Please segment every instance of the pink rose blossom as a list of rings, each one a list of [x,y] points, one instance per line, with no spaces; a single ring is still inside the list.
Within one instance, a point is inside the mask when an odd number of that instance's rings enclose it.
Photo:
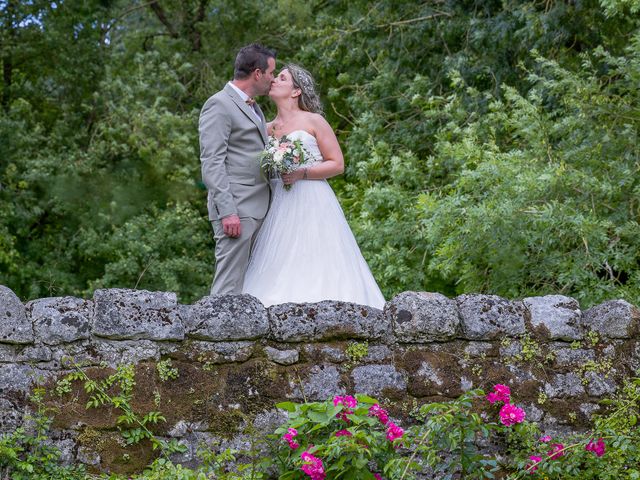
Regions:
[[[386,437],[389,441],[393,442],[395,439],[400,438],[404,435],[404,430],[400,427],[396,425],[392,422],[388,422],[387,427],[387,432]]]
[[[301,458],[304,463],[301,468],[303,472],[309,476],[313,480],[324,480],[326,477],[321,459],[312,455],[307,450],[301,454]]]
[[[547,443],[551,441],[552,437],[548,435],[547,435],[540,437],[539,441],[543,443]]]
[[[494,392],[488,394],[486,398],[492,404],[497,402],[510,403],[510,389],[508,386],[501,384],[496,384],[494,387]]]
[[[533,455],[528,458],[532,461],[526,467],[526,468],[531,474],[535,472],[538,468],[537,464],[543,459],[539,456]]]
[[[605,444],[602,438],[599,438],[597,442],[594,442],[593,439],[589,441],[589,443],[585,446],[585,450],[590,451],[592,451],[596,456],[600,457],[604,455],[605,451]]]
[[[565,455],[564,449],[564,445],[560,443],[553,443],[555,444],[551,444],[551,449],[548,454],[549,458],[554,459],[560,458],[561,457]]]
[[[333,400],[334,406],[341,405],[346,407],[343,411],[338,413],[336,416],[346,422],[350,422],[347,415],[355,413],[349,408],[355,408],[357,404],[357,401],[354,397],[347,395],[343,396],[335,396]]]
[[[368,415],[377,417],[383,425],[386,425],[388,421],[388,412],[385,410],[381,408],[379,404],[374,404],[369,408]]]
[[[373,474],[376,480],[383,480],[382,476],[378,473],[375,473]]]
[[[501,423],[506,426],[510,426],[514,424],[520,423],[524,421],[526,415],[523,409],[518,408],[517,406],[506,403],[501,409],[499,413]]]
[[[347,395],[343,396],[335,396],[333,402],[334,406],[341,404],[346,407],[349,408],[355,408],[357,404],[357,400],[354,397]]]
[[[336,437],[345,436],[352,436],[352,433],[346,429],[342,429],[344,430],[337,431],[335,434]]]
[[[293,428],[289,428],[287,434],[283,435],[283,439],[288,442],[289,445],[291,449],[297,449],[299,446],[299,444],[293,440],[294,437],[298,435],[298,434],[297,430]]]

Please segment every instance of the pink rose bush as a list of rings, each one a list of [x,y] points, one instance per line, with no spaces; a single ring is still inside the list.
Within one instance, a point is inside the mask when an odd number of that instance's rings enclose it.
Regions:
[[[419,439],[415,452],[424,454],[431,468],[442,468],[443,452],[448,454],[447,461],[453,460],[450,472],[504,472],[503,467],[516,468],[533,478],[559,479],[564,472],[599,472],[599,459],[606,453],[605,439],[600,437],[574,441],[561,440],[549,434],[542,434],[535,423],[527,422],[525,411],[514,403],[511,390],[507,385],[497,384],[488,395],[479,389],[466,392],[457,400],[422,405],[419,412],[425,422],[424,426],[411,427],[408,433],[390,418],[388,413],[375,399],[362,395],[338,395],[324,402],[297,404],[286,402],[277,406],[288,411],[289,421],[277,430],[279,462],[274,462],[281,470],[281,478],[289,480],[324,480],[334,478],[370,478],[382,480],[382,471],[389,478],[399,478],[409,469],[419,468],[419,464],[407,456],[400,456],[397,450],[411,439]],[[478,450],[477,441],[481,434],[488,440],[491,432],[497,432],[519,451],[509,464]],[[487,422],[485,414],[476,411],[476,401],[484,399],[495,408],[496,420]],[[464,470],[458,470],[464,461]]]
[[[578,442],[568,446],[558,442],[554,443],[549,443],[554,439],[549,435],[540,436],[539,442],[544,445],[548,444],[549,449],[546,454],[546,460],[539,454],[529,456],[530,462],[525,466],[525,470],[529,473],[533,474],[544,464],[548,461],[561,461],[562,458],[569,456],[570,449],[581,446],[583,442]],[[605,454],[605,443],[603,438],[598,438],[597,442],[592,439],[585,445],[584,450],[593,452],[598,458]],[[579,464],[585,460],[577,458],[576,462]]]
[[[523,409],[517,407],[517,406],[507,403],[500,409],[499,415],[501,423],[506,426],[510,426],[515,424],[522,423],[524,420],[526,415]]]
[[[386,437],[389,441],[393,442],[397,439],[402,438],[403,434],[404,434],[404,430],[396,425],[392,422],[388,422],[387,425],[387,433]]]
[[[548,457],[551,459],[557,459],[565,455],[564,450],[565,446],[561,443],[555,443],[551,445],[551,449],[548,453]]]
[[[355,408],[357,405],[357,401],[354,397],[347,395],[343,396],[335,396],[333,400],[333,406],[342,405],[348,408]]]
[[[523,422],[526,415],[524,410],[510,403],[511,397],[510,399],[511,392],[508,386],[501,384],[496,384],[494,387],[494,391],[488,394],[486,398],[492,405],[499,402],[504,404],[501,408],[499,413],[500,421],[503,425],[508,426],[514,425]]]
[[[296,429],[292,428],[288,428],[288,429],[287,433],[281,437],[288,443],[290,448],[296,450],[299,446],[299,444],[292,439],[298,434],[298,433]]]
[[[304,464],[301,466],[301,470],[310,477],[311,480],[324,480],[326,477],[322,461],[320,458],[314,456],[307,451],[306,451],[301,454],[301,458]]]
[[[281,473],[298,471],[312,480],[330,478],[360,478],[363,473],[381,480],[381,474],[373,472],[387,470],[390,462],[396,470],[404,466],[398,459],[397,449],[401,446],[405,438],[405,430],[390,420],[388,412],[375,400],[363,395],[338,395],[325,402],[297,404],[287,402],[276,405],[288,412],[289,421],[275,432],[281,440],[280,457],[285,459],[280,466],[285,470]]]
[[[602,438],[599,438],[596,443],[591,439],[585,447],[585,450],[593,452],[597,457],[601,457],[604,455],[605,451],[605,444]]]
[[[368,415],[373,416],[378,418],[383,425],[386,425],[388,421],[388,415],[387,411],[381,408],[379,404],[375,404],[369,408],[369,410]]]
[[[354,397],[347,395],[343,396],[335,396],[333,400],[333,405],[335,406],[342,405],[345,409],[337,414],[337,417],[344,421],[348,423],[349,421],[348,415],[354,414],[352,408],[356,408],[357,404],[357,401]]]
[[[492,404],[497,402],[510,403],[510,389],[507,385],[497,384],[494,387],[494,391],[488,394],[486,398]]]
[[[494,385],[493,391],[486,395],[486,400],[492,405],[502,403],[499,413],[499,417],[500,423],[506,427],[522,424],[525,420],[526,414],[524,410],[511,403],[511,392],[508,386],[501,384]],[[525,471],[532,474],[540,469],[538,468],[547,461],[559,461],[566,456],[569,448],[562,443],[558,442],[553,442],[553,437],[549,435],[544,435],[538,438],[539,443],[547,448],[546,456],[537,453],[529,455],[529,461],[525,466]],[[604,456],[605,446],[603,439],[599,438],[596,442],[592,438],[585,447],[585,450],[593,452],[598,457]]]
[[[530,462],[531,463],[527,464],[526,469],[531,473],[535,472],[538,468],[538,464],[543,460],[540,456],[532,455],[529,458]]]

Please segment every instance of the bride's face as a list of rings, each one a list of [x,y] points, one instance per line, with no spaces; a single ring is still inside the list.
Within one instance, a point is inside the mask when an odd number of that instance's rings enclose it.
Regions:
[[[269,92],[269,96],[274,99],[279,98],[295,98],[300,94],[300,90],[294,87],[292,77],[290,73],[287,69],[283,69],[274,79],[271,86],[271,90]]]

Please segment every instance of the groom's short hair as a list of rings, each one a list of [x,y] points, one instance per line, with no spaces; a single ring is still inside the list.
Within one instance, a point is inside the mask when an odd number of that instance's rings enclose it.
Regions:
[[[234,67],[234,79],[238,79],[238,80],[247,78],[254,70],[259,69],[264,73],[268,67],[268,58],[276,58],[276,52],[261,45],[256,43],[253,43],[240,49],[236,57]]]

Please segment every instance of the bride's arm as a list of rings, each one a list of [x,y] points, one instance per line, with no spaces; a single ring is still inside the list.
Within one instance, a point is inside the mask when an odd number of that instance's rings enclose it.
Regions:
[[[331,127],[325,119],[320,115],[314,113],[313,124],[314,133],[321,153],[324,161],[309,167],[302,167],[295,171],[282,177],[285,184],[291,184],[298,180],[307,179],[326,179],[344,173],[344,158],[338,141]]]

